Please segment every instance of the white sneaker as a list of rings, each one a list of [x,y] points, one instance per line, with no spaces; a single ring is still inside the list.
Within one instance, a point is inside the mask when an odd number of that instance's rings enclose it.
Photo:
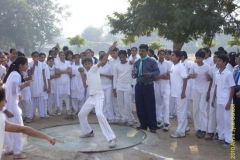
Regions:
[[[84,135],[80,135],[80,139],[81,138],[94,137],[94,135],[93,130],[89,133]]]
[[[117,139],[116,138],[114,139],[109,141],[109,147],[112,148],[116,146]]]
[[[57,114],[59,116],[63,115],[62,114],[62,111],[60,109]]]
[[[170,114],[169,118],[171,119],[175,117],[174,114]]]
[[[161,122],[157,122],[157,127],[158,125],[159,129],[163,127],[163,123]]]
[[[185,132],[189,132],[190,130],[190,129],[187,125],[187,129],[186,127]]]
[[[185,137],[185,133],[181,133],[183,134],[176,132],[170,135],[172,139],[173,138],[180,138]]]
[[[48,118],[51,117],[47,114],[46,113],[45,118]]]

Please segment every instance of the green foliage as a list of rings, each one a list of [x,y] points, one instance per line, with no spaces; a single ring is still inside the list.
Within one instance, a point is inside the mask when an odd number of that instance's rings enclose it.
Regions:
[[[213,39],[216,33],[223,33],[227,34],[240,35],[240,21],[237,17],[237,13],[236,12],[240,4],[236,1],[230,0],[217,1],[219,0],[190,0],[192,1],[184,0],[163,0],[159,1],[155,0],[129,0],[130,6],[125,14],[115,12],[112,16],[108,16],[109,23],[112,28],[111,34],[121,33],[127,35],[145,36],[144,35],[150,36],[152,32],[156,30],[158,31],[158,35],[164,37],[169,40],[173,41],[174,46],[174,50],[180,50],[184,44],[192,40],[196,40],[201,37],[204,39]]]
[[[164,47],[166,45],[164,45],[157,41],[152,41],[154,42],[150,42],[148,45],[150,49],[155,50],[159,50],[159,49]]]
[[[216,46],[217,44],[217,42],[213,41],[210,43],[212,44],[208,43],[204,44],[204,43],[203,41],[201,47],[204,48],[211,48]]]
[[[71,45],[75,45],[79,47],[80,49],[80,47],[85,45],[86,41],[86,39],[81,37],[79,36],[81,35],[77,35],[75,36],[71,38],[72,37],[66,38],[69,40],[69,44]]]
[[[60,52],[61,48],[59,43],[57,43],[55,47],[58,48],[58,49]]]
[[[0,36],[0,41],[3,41],[2,36],[6,37],[10,39],[18,48],[24,48],[25,54],[31,49],[35,49],[36,46],[40,50],[47,44],[52,42],[52,41],[56,36],[60,35],[61,29],[59,26],[58,22],[60,22],[60,17],[65,18],[69,16],[69,13],[65,12],[67,7],[60,6],[59,4],[54,1],[50,0],[4,0],[0,2],[0,32],[1,38]]]
[[[237,45],[235,46],[240,46],[240,38],[235,37],[231,37],[230,40],[227,41],[227,45],[232,46],[230,47]]]
[[[135,36],[131,36],[125,35],[124,38],[121,39],[122,42],[125,46],[130,45],[130,49],[131,48],[131,44],[136,42],[136,37]]]

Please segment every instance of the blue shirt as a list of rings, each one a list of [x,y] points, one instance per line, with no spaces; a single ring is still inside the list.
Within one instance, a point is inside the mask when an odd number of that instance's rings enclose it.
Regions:
[[[155,81],[155,77],[157,77],[160,73],[158,66],[156,61],[151,58],[148,58],[142,61],[142,75],[138,76],[140,61],[141,61],[140,59],[134,63],[134,67],[138,68],[137,69],[137,73],[135,75],[133,72],[132,77],[133,78],[137,78],[137,82],[144,83],[149,83]],[[150,73],[151,77],[150,78],[146,78],[144,75],[148,73]]]

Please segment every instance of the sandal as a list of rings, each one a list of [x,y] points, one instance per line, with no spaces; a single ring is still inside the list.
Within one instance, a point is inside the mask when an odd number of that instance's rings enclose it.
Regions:
[[[21,152],[21,153],[17,155],[13,155],[13,159],[27,159],[27,154],[25,152]]]

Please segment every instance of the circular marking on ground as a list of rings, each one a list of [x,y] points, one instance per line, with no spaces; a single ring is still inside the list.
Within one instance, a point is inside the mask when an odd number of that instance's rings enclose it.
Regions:
[[[135,128],[124,126],[114,125],[110,125],[113,130],[117,138],[117,144],[115,148],[109,148],[108,146],[108,142],[104,136],[98,124],[90,124],[90,125],[94,131],[95,136],[94,137],[84,138],[79,138],[80,132],[80,128],[79,124],[73,124],[75,125],[70,125],[58,126],[47,128],[41,129],[40,131],[51,136],[64,140],[65,143],[63,144],[58,143],[53,146],[50,145],[44,140],[31,137],[28,137],[28,143],[34,145],[48,149],[60,151],[77,152],[89,153],[98,152],[103,152],[111,150],[117,150],[126,148],[134,146],[142,142],[146,137],[146,133],[140,130],[136,130]]]

